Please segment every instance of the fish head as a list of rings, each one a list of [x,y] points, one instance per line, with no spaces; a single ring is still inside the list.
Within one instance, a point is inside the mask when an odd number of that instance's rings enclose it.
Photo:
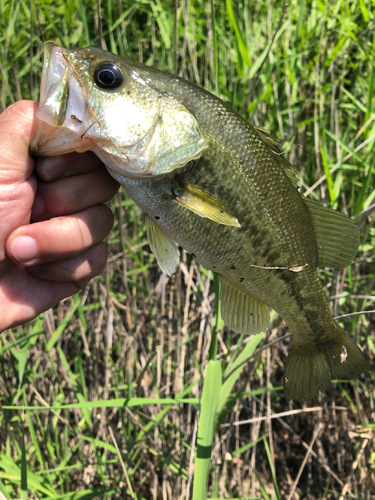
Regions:
[[[74,151],[81,152],[91,150],[100,158],[115,177],[153,178],[163,176],[183,167],[187,162],[200,157],[207,144],[195,117],[173,94],[165,84],[155,85],[155,80],[160,72],[110,53],[93,47],[77,49],[65,49],[51,42],[46,42],[44,50],[44,59],[41,83],[40,105],[37,114],[39,126],[30,146],[31,153],[36,156],[54,156]],[[163,73],[165,82],[166,75],[172,80],[173,76]]]

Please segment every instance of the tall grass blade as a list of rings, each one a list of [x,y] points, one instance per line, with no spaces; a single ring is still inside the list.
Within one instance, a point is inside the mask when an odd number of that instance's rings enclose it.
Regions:
[[[330,170],[328,163],[327,155],[324,147],[322,145],[320,149],[324,168],[324,172],[326,176],[329,191],[331,203],[335,203],[335,198],[334,183]]]
[[[26,344],[20,351],[18,357],[18,371],[19,381],[18,392],[19,392],[21,388],[26,365],[27,361],[29,344]]]
[[[0,479],[0,500],[11,500],[11,499],[2,481]]]
[[[22,438],[21,453],[21,494],[20,496],[21,500],[26,500],[28,497],[27,471],[27,460],[25,440],[25,428],[23,424],[22,429],[22,433],[21,440]]]
[[[211,331],[211,339],[208,356],[208,360],[215,360],[217,355],[218,344],[218,340],[217,336],[218,334],[217,330],[219,325],[221,321],[220,310],[220,285],[218,277],[215,272],[213,275],[214,286],[215,292],[215,318],[214,327]]]
[[[47,351],[50,351],[54,346],[58,340],[61,335],[63,334],[64,330],[72,317],[76,311],[80,306],[80,298],[78,294],[73,297],[74,300],[74,304],[65,316],[59,326],[55,331],[53,335],[49,341],[48,342],[46,347]]]
[[[215,9],[214,0],[211,0],[211,7],[212,27],[213,41],[214,63],[214,71],[215,79],[214,77],[215,87],[215,95],[218,95],[219,89],[219,75],[218,58],[218,54],[217,35],[216,30]]]
[[[247,49],[243,41],[240,30],[237,23],[234,13],[232,1],[230,0],[226,0],[227,10],[230,23],[235,33],[240,54],[241,54],[242,59],[247,66],[250,67],[252,63]]]
[[[268,444],[267,439],[264,435],[263,440],[266,451],[267,456],[269,465],[271,471],[274,490],[276,497],[277,500],[281,500],[280,493],[278,487],[277,482],[274,465],[272,460],[271,451]]]
[[[208,477],[210,468],[212,445],[214,433],[214,426],[219,402],[222,372],[221,371],[221,362],[210,360],[207,365],[204,381],[202,395],[200,411],[198,431],[193,492],[193,500],[207,500],[207,494]]]
[[[251,357],[256,348],[264,337],[265,332],[261,332],[261,333],[254,335],[250,340],[245,346],[244,348],[233,362],[229,364],[224,373],[223,379],[225,380],[221,386],[219,404],[218,409],[219,413],[223,408],[226,403],[231,392],[241,372],[246,365],[244,365],[244,361]]]

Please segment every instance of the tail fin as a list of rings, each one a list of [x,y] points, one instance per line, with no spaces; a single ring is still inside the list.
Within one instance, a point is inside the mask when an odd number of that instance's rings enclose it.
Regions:
[[[319,391],[323,393],[328,392],[331,388],[331,379],[340,378],[345,378],[358,375],[369,369],[368,363],[362,352],[357,346],[352,339],[347,336],[343,330],[337,325],[336,335],[338,332],[340,336],[335,338],[332,346],[323,350],[301,348],[300,346],[292,346],[288,356],[284,378],[284,391],[287,399],[300,400],[314,398],[319,395]]]

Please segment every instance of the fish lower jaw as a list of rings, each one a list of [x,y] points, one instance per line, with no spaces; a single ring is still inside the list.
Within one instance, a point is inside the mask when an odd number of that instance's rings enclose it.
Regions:
[[[92,140],[88,138],[81,138],[74,133],[70,132],[65,129],[57,128],[47,124],[48,123],[44,123],[38,129],[30,143],[30,155],[38,157],[43,157],[56,156],[73,152],[82,153],[93,149],[94,145]]]

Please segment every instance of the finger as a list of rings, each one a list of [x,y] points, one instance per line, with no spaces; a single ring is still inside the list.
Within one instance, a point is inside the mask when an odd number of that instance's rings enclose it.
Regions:
[[[57,304],[59,301],[78,292],[86,283],[82,281],[76,282],[66,282],[44,281],[30,275],[25,268],[19,267],[15,269],[13,265],[2,277],[2,287],[0,287],[0,309],[2,313],[0,316],[0,331],[25,323],[33,319],[38,315]]]
[[[69,154],[52,157],[38,158],[36,161],[36,169],[37,173],[41,179],[47,182],[75,175],[86,173],[98,167],[101,163],[100,159],[92,152],[78,153],[74,152]]]
[[[100,166],[89,173],[68,177],[51,183],[39,182],[31,217],[33,221],[43,220],[62,215],[66,215],[75,213],[97,204],[110,200],[114,195],[118,189],[119,184],[110,176],[103,166]]]
[[[28,179],[32,173],[34,168],[34,160],[29,153],[29,147],[30,141],[36,131],[37,125],[36,111],[38,107],[38,103],[31,101],[18,101],[6,109],[0,116],[0,133],[1,155],[1,161],[0,182],[4,179],[6,184],[19,183]]]
[[[73,281],[81,288],[92,278],[102,273],[104,269],[108,255],[108,251],[106,245],[101,242],[83,253],[75,257],[54,262],[29,267],[28,270],[32,275],[40,279],[52,281],[66,282]]]
[[[110,209],[104,205],[97,205],[70,216],[64,216],[18,228],[10,235],[6,243],[6,250],[9,257],[15,262],[24,266],[38,265],[74,257],[94,246],[105,238],[113,226],[113,215]]]

